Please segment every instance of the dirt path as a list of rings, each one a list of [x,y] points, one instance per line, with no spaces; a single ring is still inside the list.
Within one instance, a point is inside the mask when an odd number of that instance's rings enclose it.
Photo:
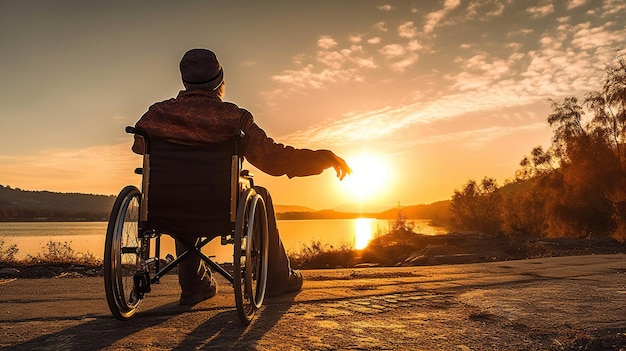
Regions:
[[[298,294],[268,300],[251,326],[243,329],[237,318],[231,289],[223,280],[217,297],[190,308],[177,305],[178,289],[175,276],[169,276],[148,295],[137,317],[128,322],[119,322],[111,317],[106,307],[101,278],[19,279],[0,284],[0,347],[19,350],[212,350],[573,350],[626,350],[626,255],[597,255],[443,266],[305,271],[305,288]]]

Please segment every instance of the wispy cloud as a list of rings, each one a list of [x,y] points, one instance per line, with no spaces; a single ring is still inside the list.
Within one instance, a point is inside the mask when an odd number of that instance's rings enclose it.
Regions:
[[[550,14],[554,13],[554,5],[551,3],[546,3],[541,5],[530,7],[526,10],[531,16],[531,17],[536,19],[545,17]]]
[[[465,18],[470,19],[477,19],[481,21],[487,21],[495,17],[499,17],[503,14],[505,9],[505,5],[504,1],[496,0],[489,0],[485,1],[472,1],[467,5],[466,11]]]
[[[417,29],[413,21],[411,21],[403,24],[399,26],[398,30],[400,38],[401,37],[411,39],[415,37],[417,34]]]
[[[449,12],[457,8],[460,4],[460,0],[446,0],[442,9],[430,13],[425,17],[427,18],[426,23],[424,26],[424,32],[429,33],[433,32],[435,28],[439,23],[446,15]]]
[[[371,27],[378,31],[383,32],[387,32],[388,30],[384,21],[379,22],[376,23]]]
[[[392,107],[388,106],[382,109],[349,115],[340,120],[321,124],[283,136],[281,140],[298,145],[347,145],[357,142],[372,142],[377,140],[394,139],[394,135],[404,130],[418,129],[435,122],[450,119],[471,113],[485,112],[508,107],[523,106],[537,101],[536,96],[520,96],[512,89],[503,90],[497,86],[492,86],[486,92],[475,90],[465,93],[447,95],[427,103],[416,103],[408,105]]]
[[[496,139],[505,137],[522,132],[542,131],[546,129],[546,124],[542,122],[538,123],[533,123],[521,126],[494,126],[483,128],[478,128],[456,132],[433,135],[425,137],[417,138],[411,141],[410,144],[415,145],[422,145],[437,144],[453,142],[458,145],[462,145],[466,149],[478,149]]]
[[[588,0],[570,0],[566,5],[568,10],[570,10],[587,4]]]
[[[601,18],[606,18],[613,15],[617,14],[626,10],[626,3],[620,0],[607,0],[603,2],[602,9],[602,13],[599,15],[603,17]]]

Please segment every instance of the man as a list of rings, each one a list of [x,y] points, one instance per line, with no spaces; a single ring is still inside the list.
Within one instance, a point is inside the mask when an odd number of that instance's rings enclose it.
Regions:
[[[234,104],[222,101],[225,92],[224,71],[215,54],[208,49],[192,49],[185,54],[180,62],[180,70],[183,83],[186,89],[180,92],[177,97],[152,105],[135,126],[144,130],[153,138],[158,138],[186,145],[194,145],[226,141],[231,139],[235,130],[242,130],[245,134],[243,142],[245,159],[260,170],[274,176],[286,175],[290,177],[315,175],[332,166],[341,180],[352,171],[344,160],[328,150],[298,149],[275,142],[254,122],[252,114]],[[279,236],[271,197],[266,189],[259,187],[254,188],[263,198],[267,206],[269,234],[269,259],[267,290],[267,295],[274,296],[300,290],[302,285],[302,275],[299,271],[292,269]],[[216,295],[216,283],[200,258],[191,254],[187,259],[181,261],[179,268],[179,283],[182,289],[180,304],[191,305]],[[190,245],[188,240],[176,239],[176,250],[179,255]],[[136,137],[132,150],[143,155],[144,149],[143,139]]]

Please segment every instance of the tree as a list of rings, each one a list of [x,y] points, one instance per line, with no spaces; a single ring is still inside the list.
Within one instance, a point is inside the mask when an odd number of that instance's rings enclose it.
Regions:
[[[461,191],[455,189],[451,204],[451,208],[453,225],[461,229],[480,231],[489,234],[495,234],[501,231],[502,214],[501,210],[502,198],[499,192],[495,179],[485,177],[479,184],[474,180],[470,180]]]
[[[527,180],[541,176],[554,171],[558,166],[558,158],[553,155],[552,150],[544,151],[542,146],[537,146],[531,151],[531,155],[524,157],[520,163],[521,169],[516,172],[516,180],[521,181]]]
[[[603,87],[601,91],[588,93],[585,101],[587,106],[594,112],[594,117],[591,122],[591,126],[605,137],[607,142],[618,156],[620,164],[623,170],[624,161],[626,157],[623,146],[626,135],[626,59],[623,55],[616,60],[616,64],[607,66]]]
[[[540,184],[547,181],[551,174],[546,174],[530,179],[517,182],[517,189],[511,191],[504,196],[502,211],[502,229],[504,233],[511,237],[520,238],[538,238],[548,236],[548,227],[546,219],[546,199],[545,192]]]

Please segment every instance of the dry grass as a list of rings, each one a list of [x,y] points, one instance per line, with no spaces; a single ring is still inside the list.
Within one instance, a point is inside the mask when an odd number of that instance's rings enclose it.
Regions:
[[[71,248],[71,242],[61,242],[49,241],[46,245],[44,252],[34,255],[28,255],[24,258],[20,260],[16,259],[15,255],[19,252],[19,248],[14,244],[5,248],[6,243],[0,239],[0,265],[15,265],[19,266],[36,265],[73,265],[94,267],[102,265],[102,260],[98,258],[93,254],[89,252],[85,253],[77,252]]]

